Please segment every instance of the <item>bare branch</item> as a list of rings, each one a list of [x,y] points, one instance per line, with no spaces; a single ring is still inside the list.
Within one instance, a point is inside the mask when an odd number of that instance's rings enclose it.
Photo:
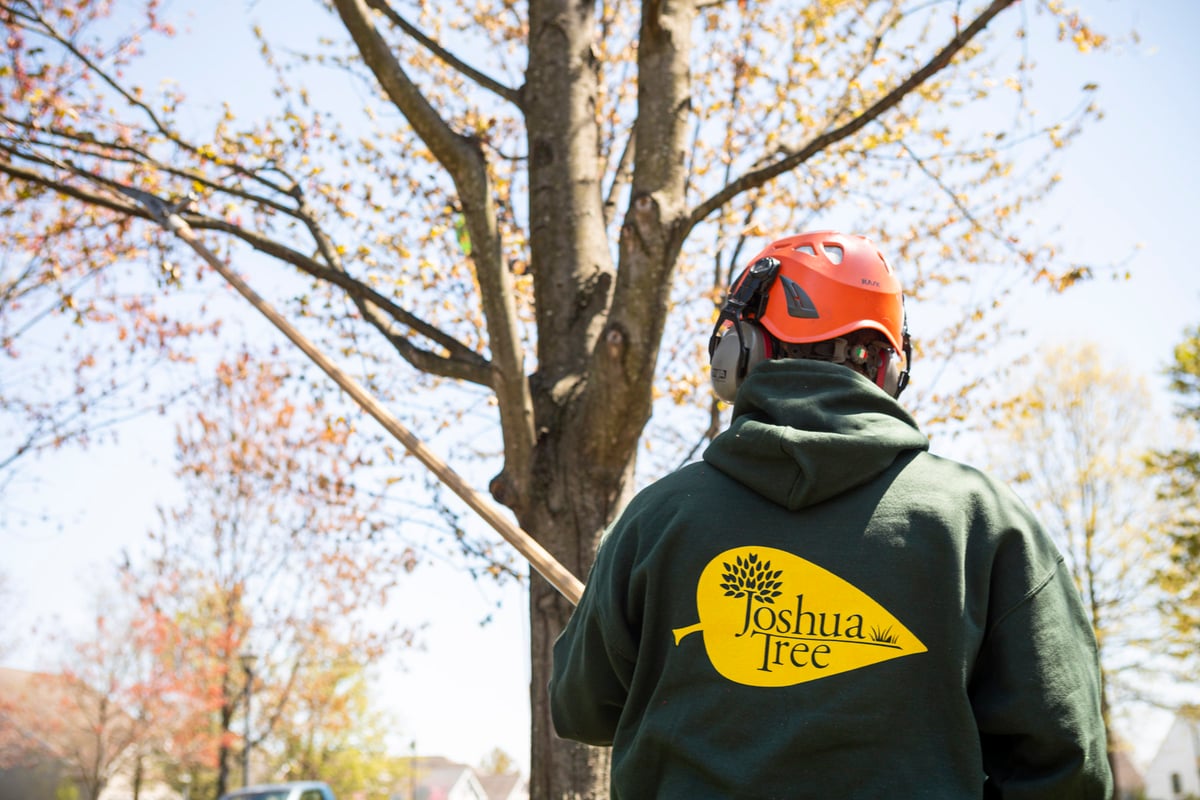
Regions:
[[[631,181],[634,160],[635,138],[630,132],[627,138],[608,190],[605,196],[604,208],[604,223],[606,227],[611,223],[616,209],[617,195]]]
[[[272,198],[234,186],[218,182],[198,171],[169,165],[149,155],[146,151],[126,143],[101,140],[92,135],[84,135],[68,130],[43,126],[32,128],[18,120],[0,113],[0,120],[23,132],[22,138],[12,141],[27,142],[31,146],[44,146],[85,158],[100,159],[108,163],[149,167],[158,172],[189,182],[209,191],[223,193],[288,216],[299,218],[296,210]],[[243,168],[234,169],[230,162],[210,160],[215,165],[228,168],[242,176],[257,175],[257,171]],[[258,181],[276,192],[284,192],[270,181]],[[1,143],[9,137],[0,137]]]
[[[224,166],[244,177],[280,192],[287,191],[280,186],[256,173],[246,170],[234,162],[224,161],[211,157],[183,138],[160,118],[151,107],[120,84],[89,56],[77,48],[73,42],[62,34],[39,14],[19,11],[6,3],[0,8],[16,19],[25,20],[24,27],[54,40],[82,64],[99,76],[101,80],[116,92],[131,106],[142,112],[154,128],[169,141],[197,158]]]
[[[25,437],[7,456],[0,456],[0,474],[4,473],[17,459],[25,455],[59,447],[67,442],[84,440],[107,430],[120,428],[124,423],[159,412],[162,408],[186,396],[193,390],[191,386],[165,397],[131,407],[127,411],[98,420],[88,418],[96,414],[95,406],[106,399],[135,391],[143,383],[136,378],[110,385],[103,390],[84,407],[68,412],[60,405],[58,409],[60,415],[34,419],[33,427],[22,431]]]
[[[71,184],[43,175],[39,172],[22,167],[4,158],[0,163],[0,171],[19,181],[41,186],[76,200],[129,216],[147,220],[151,219],[150,215],[134,205],[106,195],[94,193]],[[9,155],[18,155],[5,148],[4,152]]]
[[[1004,9],[1014,4],[1017,0],[994,0],[970,25],[963,29],[940,51],[923,66],[890,92],[849,122],[817,137],[801,148],[773,162],[745,173],[696,206],[681,223],[676,233],[677,241],[682,242],[695,226],[711,214],[745,191],[761,186],[780,175],[795,169],[834,144],[850,137],[897,105],[909,94],[927,80],[950,64],[953,58]]]
[[[468,65],[425,34],[421,30],[405,19],[385,0],[366,0],[368,6],[384,15],[387,19],[449,66],[473,81],[483,88],[490,91],[524,111],[521,91],[505,85]]]

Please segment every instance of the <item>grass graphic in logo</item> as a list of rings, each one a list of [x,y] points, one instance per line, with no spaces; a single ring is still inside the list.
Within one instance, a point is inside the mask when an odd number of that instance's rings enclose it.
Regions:
[[[873,627],[870,634],[871,641],[889,644],[896,644],[899,637],[893,633],[890,627],[885,630],[881,630],[877,627]]]
[[[673,631],[677,647],[692,633],[702,632],[705,652],[718,673],[731,681],[752,686],[785,686],[809,681],[926,651],[926,646],[887,610],[855,586],[815,564],[786,551],[763,547],[739,547],[720,554],[703,569],[697,585],[697,609],[701,622]]]

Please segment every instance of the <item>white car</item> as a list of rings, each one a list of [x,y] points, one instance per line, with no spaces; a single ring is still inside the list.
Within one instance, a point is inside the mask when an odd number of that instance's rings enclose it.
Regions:
[[[231,791],[221,796],[220,800],[335,800],[332,790],[326,783],[315,781],[299,781],[283,783],[255,785]]]

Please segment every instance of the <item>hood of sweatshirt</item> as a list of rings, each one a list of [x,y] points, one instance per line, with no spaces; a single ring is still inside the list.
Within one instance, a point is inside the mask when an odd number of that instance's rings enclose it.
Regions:
[[[793,510],[816,504],[876,478],[906,452],[928,450],[928,440],[906,410],[866,378],[844,366],[812,360],[786,359],[765,362],[754,368],[738,391],[730,428],[716,437],[703,454],[704,461],[775,503]]]

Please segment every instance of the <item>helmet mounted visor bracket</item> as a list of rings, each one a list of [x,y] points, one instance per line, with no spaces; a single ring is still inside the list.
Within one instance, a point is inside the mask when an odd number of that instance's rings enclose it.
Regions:
[[[713,335],[708,338],[708,356],[711,361],[725,333],[725,323],[732,323],[734,333],[737,337],[738,355],[734,385],[735,387],[749,370],[751,348],[768,344],[761,340],[761,335],[751,336],[750,332],[743,329],[741,321],[761,319],[766,308],[770,287],[778,276],[780,267],[779,259],[765,257],[759,259],[746,270],[733,292],[725,301],[713,327]],[[714,373],[714,379],[723,384],[727,375]]]
[[[731,295],[727,298],[720,311],[711,335],[708,347],[710,360],[723,337],[723,331],[726,322],[731,322],[738,341],[740,351],[737,368],[739,375],[745,375],[751,351],[747,334],[742,330],[742,321],[760,319],[766,307],[770,287],[774,282],[781,266],[780,261],[772,257],[762,257],[749,267]]]

